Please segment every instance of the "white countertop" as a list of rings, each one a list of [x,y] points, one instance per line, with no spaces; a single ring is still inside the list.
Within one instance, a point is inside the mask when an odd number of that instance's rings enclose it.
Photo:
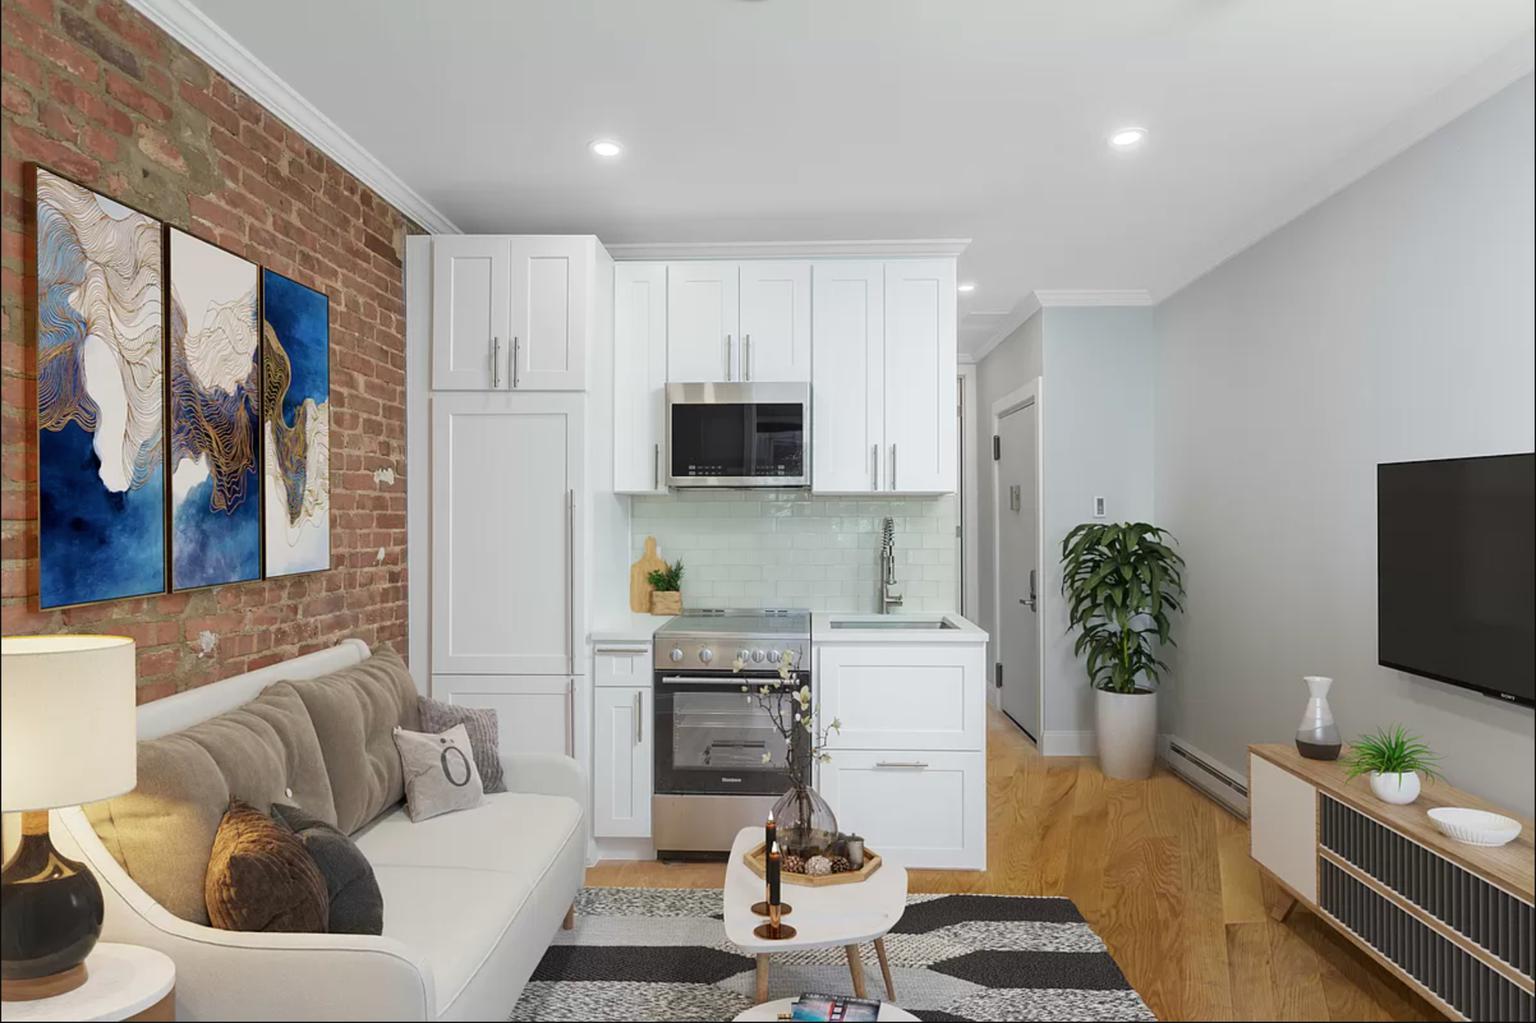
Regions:
[[[988,634],[966,618],[954,612],[923,612],[882,614],[842,612],[814,612],[812,616],[812,644],[840,643],[886,644],[893,643],[950,643],[973,644],[987,642]],[[904,628],[890,623],[930,623],[941,620],[948,624],[948,628],[918,627]],[[880,628],[840,628],[835,624],[843,622],[869,622],[882,624]]]
[[[602,615],[588,632],[588,641],[599,645],[605,642],[646,643],[651,641],[654,633],[660,626],[671,620],[671,616],[642,613],[625,612],[620,614]]]

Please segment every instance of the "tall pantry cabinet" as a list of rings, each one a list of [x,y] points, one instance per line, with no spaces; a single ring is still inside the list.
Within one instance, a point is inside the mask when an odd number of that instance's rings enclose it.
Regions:
[[[603,387],[612,368],[587,353],[605,350],[612,330],[613,261],[592,236],[436,236],[407,240],[408,415],[411,433],[411,663],[418,685],[438,700],[496,709],[503,752],[560,752],[587,762],[590,708],[585,649],[588,565],[594,558],[593,524],[612,514],[611,465],[588,444],[595,424],[603,437],[611,430],[611,403],[586,393]]]

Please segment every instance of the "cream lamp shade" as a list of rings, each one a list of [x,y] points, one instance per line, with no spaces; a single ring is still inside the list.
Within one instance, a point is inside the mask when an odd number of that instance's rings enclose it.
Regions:
[[[56,635],[0,638],[0,807],[4,812],[35,811],[77,805],[111,797],[133,789],[136,783],[136,646],[131,638],[111,636]]]

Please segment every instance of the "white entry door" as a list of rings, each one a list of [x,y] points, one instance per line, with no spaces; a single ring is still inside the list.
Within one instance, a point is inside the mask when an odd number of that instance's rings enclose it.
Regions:
[[[1041,732],[1041,720],[1039,599],[1037,456],[1038,406],[1033,399],[1003,415],[998,422],[997,505],[999,544],[998,586],[998,640],[1002,674],[1001,702],[1003,711],[1038,743]]]

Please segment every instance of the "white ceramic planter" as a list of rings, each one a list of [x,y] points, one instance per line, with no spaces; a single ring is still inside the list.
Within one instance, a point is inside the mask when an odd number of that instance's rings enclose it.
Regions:
[[[1106,776],[1119,779],[1138,780],[1150,777],[1155,763],[1157,736],[1157,701],[1155,692],[1147,691],[1125,694],[1096,689],[1096,737],[1100,766]]]
[[[1411,804],[1418,798],[1421,788],[1419,773],[1415,772],[1382,774],[1378,772],[1371,772],[1369,776],[1370,786],[1376,797],[1387,803],[1402,805]]]

